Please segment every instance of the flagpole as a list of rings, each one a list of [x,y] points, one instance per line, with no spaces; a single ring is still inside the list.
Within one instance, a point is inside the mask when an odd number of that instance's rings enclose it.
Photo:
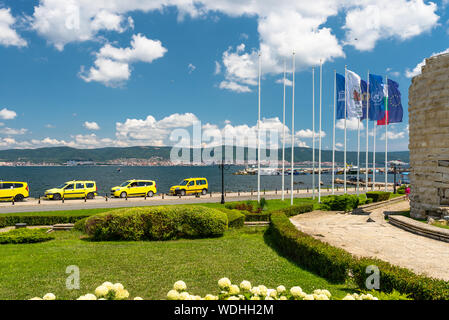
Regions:
[[[293,197],[294,189],[294,145],[295,145],[294,141],[295,137],[294,122],[295,99],[295,53],[294,50],[292,55],[293,63],[292,69],[293,75],[292,80],[293,78],[292,85],[292,123],[291,144],[291,197],[291,204],[293,207],[294,195]]]
[[[334,99],[333,118],[333,145],[332,164],[332,194],[335,194],[335,143],[336,137],[335,139],[336,113],[336,93],[337,95],[336,88],[336,70],[334,70]]]
[[[377,123],[378,122],[374,121],[374,135],[373,154],[373,181],[372,188],[373,192],[375,188],[376,176],[376,143],[377,127]]]
[[[312,109],[313,107],[312,114],[312,141],[313,139],[312,146],[312,198],[315,199],[315,187],[316,189],[315,180],[315,167],[316,169],[315,162],[315,69],[313,66],[312,70],[313,86],[313,98]]]
[[[260,160],[261,156],[260,143],[260,131],[261,111],[261,53],[259,52],[259,64],[258,85],[259,88],[258,93],[258,123],[257,127],[258,135],[257,139],[258,149],[258,201],[260,204]]]
[[[282,201],[286,200],[284,194],[285,190],[285,186],[284,188],[285,180],[285,115],[286,95],[286,62],[284,59],[284,72],[283,93],[283,128],[282,139],[283,143],[282,156]]]
[[[322,151],[321,153],[322,145],[322,137],[321,133],[322,129],[322,68],[323,64],[321,59],[320,62],[320,100],[319,121],[319,163],[318,182],[318,186],[319,190],[318,195],[318,203],[322,202],[321,201],[321,169]]]
[[[386,82],[385,87],[386,85],[386,91],[385,108],[386,112],[385,135],[385,181],[385,192],[387,192],[388,186],[387,188],[388,176],[388,123],[389,119],[388,110],[388,89],[389,91],[388,84],[388,76],[386,76]]]
[[[344,117],[345,115],[344,122],[344,192],[346,195],[347,191],[347,176],[346,172],[347,146],[347,66],[345,66],[345,112]]]
[[[367,88],[367,97],[366,118],[366,163],[365,184],[365,192],[368,192],[368,186],[369,172],[368,174],[369,166],[369,112],[370,94],[370,89],[369,91],[370,80],[369,82],[370,73],[368,69]]]
[[[357,196],[359,196],[359,187],[360,169],[360,122],[361,122],[359,117],[357,118],[358,122],[358,138],[357,155],[357,192]]]

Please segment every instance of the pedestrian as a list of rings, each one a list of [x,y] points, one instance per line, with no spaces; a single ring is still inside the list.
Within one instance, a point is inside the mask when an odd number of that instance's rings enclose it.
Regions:
[[[408,201],[410,201],[409,194],[410,196],[410,190],[411,192],[410,187],[411,186],[407,186],[405,190],[405,194]]]

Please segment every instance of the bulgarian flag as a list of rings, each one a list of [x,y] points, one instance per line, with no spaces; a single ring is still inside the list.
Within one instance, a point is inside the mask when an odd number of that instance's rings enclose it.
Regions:
[[[388,84],[385,84],[383,88],[384,94],[385,115],[383,118],[383,119],[377,121],[377,125],[384,125],[389,124],[389,120],[388,101],[388,96],[389,98],[388,91]]]

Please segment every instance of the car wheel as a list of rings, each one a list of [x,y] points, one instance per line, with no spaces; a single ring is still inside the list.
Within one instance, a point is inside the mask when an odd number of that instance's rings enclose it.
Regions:
[[[202,191],[202,195],[206,195],[207,193],[207,189],[203,189]]]
[[[180,196],[185,196],[186,195],[186,191],[185,190],[181,190],[180,194],[182,195]]]
[[[92,193],[88,193],[86,197],[88,199],[94,199],[94,194]]]
[[[154,192],[153,191],[149,191],[147,195],[147,197],[151,197],[150,198],[154,196]]]
[[[122,192],[120,195],[121,198],[126,198],[127,197],[127,193],[126,192]]]
[[[15,202],[20,202],[24,200],[24,196],[20,194],[19,194],[15,196],[14,199]]]
[[[54,194],[53,197],[54,200],[61,200],[61,196],[58,192],[57,194]]]

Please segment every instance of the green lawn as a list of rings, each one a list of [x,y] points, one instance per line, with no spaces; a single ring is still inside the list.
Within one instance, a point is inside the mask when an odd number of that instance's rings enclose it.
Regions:
[[[346,285],[331,284],[322,278],[303,270],[293,263],[282,257],[269,245],[269,241],[263,230],[257,231],[246,229],[230,230],[221,238],[159,242],[92,242],[80,239],[81,234],[75,231],[56,233],[56,240],[44,243],[15,245],[0,245],[0,299],[25,299],[51,292],[61,299],[74,299],[81,295],[92,291],[104,281],[122,282],[129,291],[132,297],[139,296],[149,299],[164,299],[174,282],[181,279],[185,281],[193,294],[217,293],[217,280],[226,276],[237,284],[244,280],[249,280],[255,285],[262,284],[273,287],[282,284],[288,287],[299,285],[306,291],[311,291],[317,288],[327,288],[337,297],[344,297],[349,289]],[[68,291],[65,287],[66,275],[65,270],[68,265],[79,265],[81,278],[81,290]]]

